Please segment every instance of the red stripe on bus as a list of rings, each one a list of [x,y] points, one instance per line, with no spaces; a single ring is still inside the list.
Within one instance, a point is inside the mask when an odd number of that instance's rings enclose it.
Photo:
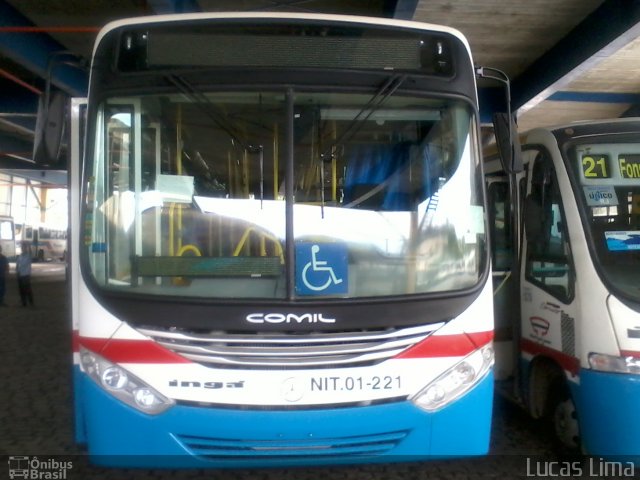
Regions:
[[[640,351],[622,350],[621,351],[621,356],[623,357],[627,357],[640,358]]]
[[[580,368],[580,360],[576,357],[571,356],[562,352],[527,339],[521,339],[520,345],[522,351],[533,355],[543,355],[554,360],[565,370],[569,371],[574,375],[578,375]]]
[[[108,339],[85,337],[79,337],[78,344],[100,355],[111,362],[118,363],[147,363],[152,364],[187,363],[191,363],[189,360],[166,349],[154,342],[149,340]]]
[[[469,354],[493,340],[493,330],[486,332],[480,332],[446,335],[432,335],[421,342],[406,350],[395,357],[399,359],[406,358],[422,358],[445,357],[465,356]]]

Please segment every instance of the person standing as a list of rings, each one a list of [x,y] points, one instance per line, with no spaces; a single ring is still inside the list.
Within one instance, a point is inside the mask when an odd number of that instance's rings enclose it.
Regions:
[[[0,306],[6,306],[4,299],[5,299],[6,287],[6,279],[8,275],[9,269],[9,263],[7,258],[2,252],[2,248],[0,245]]]
[[[34,305],[31,283],[31,265],[32,261],[30,251],[30,246],[28,242],[22,242],[21,247],[21,252],[16,259],[16,271],[18,283],[18,287],[21,300],[23,306]]]

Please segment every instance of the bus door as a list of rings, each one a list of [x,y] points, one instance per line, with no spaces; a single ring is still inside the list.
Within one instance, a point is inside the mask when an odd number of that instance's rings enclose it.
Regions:
[[[500,175],[487,177],[488,214],[490,227],[493,285],[495,335],[494,343],[496,362],[494,372],[497,381],[507,380],[513,377],[514,373],[514,326],[519,320],[517,304],[517,294],[515,294],[512,270],[513,261],[516,254],[513,231],[513,220],[510,214],[510,190],[508,177]]]
[[[532,415],[536,418],[549,416],[556,428],[558,437],[569,446],[577,440],[577,421],[571,393],[578,383],[579,360],[576,330],[578,315],[578,301],[575,288],[576,276],[558,178],[550,153],[543,146],[525,148],[525,161],[528,165],[528,180],[523,214],[525,231],[520,277],[522,386]]]

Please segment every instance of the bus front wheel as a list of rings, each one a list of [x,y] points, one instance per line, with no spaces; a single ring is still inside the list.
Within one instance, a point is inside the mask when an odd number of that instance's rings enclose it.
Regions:
[[[548,400],[547,417],[553,435],[563,449],[568,453],[579,453],[581,444],[578,418],[576,408],[570,391],[565,381],[558,379],[551,387]]]

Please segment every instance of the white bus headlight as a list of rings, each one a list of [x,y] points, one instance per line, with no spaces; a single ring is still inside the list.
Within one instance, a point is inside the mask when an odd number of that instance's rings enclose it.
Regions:
[[[598,353],[591,353],[589,356],[589,364],[592,369],[597,371],[619,373],[636,374],[640,374],[640,359],[630,356],[624,357],[614,356]]]
[[[494,363],[494,354],[492,344],[477,350],[447,370],[410,399],[415,405],[429,412],[434,412],[448,405],[463,395],[483,379]]]
[[[111,390],[121,390],[126,387],[128,382],[128,378],[126,372],[119,367],[115,366],[110,366],[103,370],[100,379],[104,387]]]
[[[142,412],[149,414],[159,414],[175,404],[172,400],[164,396],[135,376],[121,367],[112,363],[100,356],[81,347],[80,352],[81,366],[84,372],[96,383],[115,397]]]

